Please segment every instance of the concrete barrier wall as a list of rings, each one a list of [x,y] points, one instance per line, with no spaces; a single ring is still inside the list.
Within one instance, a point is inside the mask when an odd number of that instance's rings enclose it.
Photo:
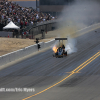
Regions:
[[[20,58],[24,57],[37,51],[38,51],[37,44],[33,45],[32,45],[19,50],[6,54],[2,56],[0,56],[0,66],[1,66],[8,63],[16,60]],[[42,50],[52,45],[53,43],[54,45],[55,40],[51,40],[51,41],[45,43],[43,42],[40,43],[41,47],[40,50]]]
[[[79,33],[83,32],[85,33],[88,32],[90,30],[92,30],[96,29],[100,27],[100,23],[96,23],[98,24],[94,24],[90,26],[89,26],[77,31],[77,33],[81,34]]]
[[[10,32],[0,31],[0,37],[8,37],[8,34],[10,38],[11,37],[13,36],[13,32]]]
[[[44,48],[47,48],[49,46],[53,46],[53,45],[55,42],[55,40],[50,40],[52,41],[46,42],[45,41]]]

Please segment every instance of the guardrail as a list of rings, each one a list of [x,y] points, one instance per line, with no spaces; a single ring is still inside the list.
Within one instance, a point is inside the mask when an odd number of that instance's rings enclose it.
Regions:
[[[37,51],[38,51],[37,44],[33,45],[32,45],[19,50],[6,54],[2,56],[0,56],[0,66],[7,64],[20,58],[24,57]],[[43,43],[45,42],[42,42],[40,43],[41,47],[40,51],[41,50],[42,50],[54,44],[55,42],[55,40],[52,40],[48,42]]]

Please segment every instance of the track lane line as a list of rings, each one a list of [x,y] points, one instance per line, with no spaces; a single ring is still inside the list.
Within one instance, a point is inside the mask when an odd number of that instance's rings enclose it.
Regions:
[[[71,72],[72,73],[67,76],[68,76],[61,80],[62,80],[56,83],[55,84],[35,94],[25,98],[21,100],[26,100],[37,95],[40,94],[59,84],[77,72],[77,73],[93,61],[100,56],[100,51],[98,52],[87,60],[79,66],[76,68]],[[77,70],[77,71],[76,70]],[[76,72],[75,71],[76,71]]]
[[[85,64],[96,56],[100,53],[100,51],[98,52],[87,60],[83,63],[77,67],[77,68],[72,71],[73,72],[75,73],[76,69],[77,70]]]
[[[100,54],[99,54],[91,60],[86,64],[76,71],[76,73],[77,73],[89,64],[93,61],[98,57],[100,56]]]

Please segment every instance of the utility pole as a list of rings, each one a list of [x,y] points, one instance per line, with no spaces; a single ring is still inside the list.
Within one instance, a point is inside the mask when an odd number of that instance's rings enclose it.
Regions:
[[[37,10],[37,0],[36,1],[36,12]]]

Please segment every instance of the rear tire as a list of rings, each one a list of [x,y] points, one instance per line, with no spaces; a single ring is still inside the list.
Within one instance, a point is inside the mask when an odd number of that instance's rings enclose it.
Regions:
[[[67,52],[66,52],[63,54],[67,56]]]

